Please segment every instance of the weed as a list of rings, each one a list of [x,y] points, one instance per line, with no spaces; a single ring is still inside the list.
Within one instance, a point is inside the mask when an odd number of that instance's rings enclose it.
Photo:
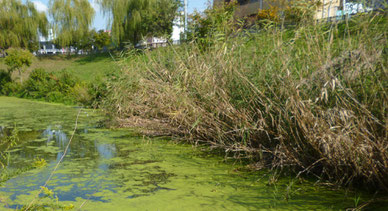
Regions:
[[[33,167],[36,168],[41,168],[46,166],[47,164],[46,160],[42,158],[35,158],[33,163]]]
[[[7,166],[9,162],[10,157],[10,153],[8,152],[6,152],[12,148],[12,147],[16,145],[19,140],[18,134],[18,130],[16,126],[14,126],[16,127],[12,130],[10,135],[4,134],[0,134],[3,136],[0,136],[0,165],[2,169],[5,169]]]
[[[354,207],[358,207],[359,205],[359,204],[361,197],[360,195],[356,196],[354,198]]]

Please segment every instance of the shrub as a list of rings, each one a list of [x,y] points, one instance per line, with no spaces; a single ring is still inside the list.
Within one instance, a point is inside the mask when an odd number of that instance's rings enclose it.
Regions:
[[[35,69],[30,74],[28,79],[23,84],[12,82],[9,72],[0,71],[0,94],[11,96],[23,97],[24,98],[44,100],[50,102],[55,102],[69,104],[81,104],[87,106],[96,106],[100,103],[98,103],[105,94],[106,90],[106,85],[103,80],[99,79],[92,83],[81,82],[77,77],[68,72],[63,72],[56,74],[46,72],[44,69]]]
[[[80,84],[76,83],[71,89],[70,93],[70,98],[77,102],[81,103],[83,105],[91,105],[93,102],[93,95],[90,95],[88,87],[88,85],[83,83]]]
[[[5,63],[9,68],[9,72],[12,72],[16,70],[19,72],[20,81],[22,82],[21,74],[23,71],[23,67],[25,66],[29,67],[31,65],[33,58],[33,56],[29,51],[21,49],[13,48],[11,48],[6,51],[7,55],[5,59]]]
[[[188,39],[192,40],[197,42],[201,48],[205,49],[211,46],[216,42],[213,41],[226,41],[239,27],[235,24],[239,22],[234,15],[236,8],[236,2],[234,1],[230,3],[225,3],[225,5],[218,7],[214,9],[208,9],[204,11],[204,15],[196,13],[191,17],[192,21],[190,23],[190,33],[188,33]]]
[[[289,22],[297,24],[303,22],[312,22],[313,19],[314,21],[314,16],[316,12],[318,7],[322,4],[319,0],[293,0],[288,2],[285,6],[284,13],[284,17],[287,22]]]
[[[259,9],[257,16],[257,19],[260,20],[267,20],[271,21],[276,22],[280,21],[279,12],[279,8],[276,6],[270,6],[270,8],[268,9]]]
[[[60,102],[65,103],[66,101],[64,94],[58,91],[52,91],[48,93],[46,93],[48,94],[44,97],[45,101],[52,102]]]
[[[73,75],[67,72],[63,72],[56,75],[49,73],[42,69],[34,69],[31,73],[28,79],[22,86],[17,95],[21,97],[35,99],[39,99],[44,100],[50,102],[56,102],[69,104],[86,103],[91,100],[88,94],[87,89],[87,85],[81,82]]]
[[[21,88],[22,88],[20,83],[10,82],[6,83],[3,86],[0,94],[8,96],[18,96],[19,91],[20,93]]]
[[[289,24],[298,24],[307,22],[311,22],[314,20],[314,16],[318,7],[322,3],[318,0],[296,0],[298,1],[293,0],[287,1],[289,0],[277,0],[275,1],[271,1],[268,9],[259,9],[257,16],[260,24],[264,22],[279,23],[283,21]]]
[[[4,86],[8,83],[12,81],[10,73],[4,70],[0,70],[0,93],[3,93]]]
[[[85,104],[96,108],[100,107],[101,103],[106,97],[108,90],[107,83],[108,82],[100,78],[96,78],[94,82],[89,84],[88,87],[88,95],[90,96],[89,99],[90,99],[87,103],[83,103]],[[118,77],[112,74],[107,76],[107,78],[109,78],[111,82]]]

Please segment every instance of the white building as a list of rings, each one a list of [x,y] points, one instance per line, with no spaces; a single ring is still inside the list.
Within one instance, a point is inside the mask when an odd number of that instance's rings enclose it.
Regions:
[[[68,50],[67,48],[63,48],[59,49],[56,47],[54,43],[55,35],[52,29],[49,29],[47,37],[44,36],[40,34],[39,37],[39,50],[35,53],[42,55],[43,55],[64,54],[68,52]],[[70,50],[73,54],[76,50],[76,49],[72,47],[70,47]]]
[[[184,22],[184,12],[181,12],[180,16],[177,16],[174,21],[173,30],[171,38],[173,42],[173,44],[180,44],[182,36],[183,35],[185,31]]]
[[[39,49],[37,52],[37,54],[56,54],[56,53],[61,50],[55,48],[55,46],[53,42],[54,38],[54,34],[52,29],[49,29],[48,32],[48,36],[46,37],[40,34],[39,37]]]
[[[172,44],[177,45],[175,44],[180,44],[182,36],[184,32],[184,15],[182,11],[181,15],[178,16],[174,19],[173,24],[173,30],[171,36],[171,38]],[[164,47],[168,45],[168,39],[159,37],[151,37],[143,40],[140,44],[136,45],[137,48],[151,48]]]

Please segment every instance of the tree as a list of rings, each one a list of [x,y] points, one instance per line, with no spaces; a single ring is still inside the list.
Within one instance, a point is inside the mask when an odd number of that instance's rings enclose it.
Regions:
[[[119,45],[129,41],[134,45],[138,44],[140,40],[147,36],[168,36],[171,34],[173,23],[179,4],[179,2],[175,0],[98,0],[104,11],[107,14],[111,17],[112,37],[113,42]]]
[[[11,48],[6,51],[7,55],[7,57],[5,59],[5,64],[8,66],[9,70],[8,68],[9,73],[11,73],[16,70],[19,72],[20,81],[22,84],[22,79],[21,74],[23,71],[23,67],[25,66],[29,67],[31,65],[33,58],[33,56],[29,51],[21,49],[13,48]]]
[[[239,24],[240,20],[236,17],[235,12],[237,8],[237,1],[231,1],[220,4],[213,8],[209,8],[204,11],[203,14],[196,12],[191,16],[191,20],[189,24],[189,29],[187,34],[188,40],[194,40],[198,43],[201,48],[205,49],[215,44],[220,42],[224,43],[228,38],[233,37],[236,31],[241,29]]]
[[[45,13],[37,11],[32,2],[28,1],[24,4],[19,0],[0,0],[0,49],[4,50],[13,47],[27,48],[31,50],[31,51],[36,50],[37,46],[38,38],[38,33],[45,35],[47,35],[47,30],[48,22]]]
[[[53,20],[54,30],[57,36],[56,35],[55,43],[61,46],[76,46],[89,35],[89,29],[92,23],[94,16],[95,12],[88,0],[50,0],[49,7],[49,13]]]
[[[155,12],[152,17],[151,22],[149,26],[149,31],[151,35],[156,36],[164,36],[169,38],[171,36],[173,28],[174,23],[174,19],[176,18],[178,14],[177,11],[180,6],[180,1],[168,0],[157,0],[156,3]]]
[[[98,48],[96,49],[101,50],[104,46],[108,46],[110,43],[110,37],[109,33],[102,30],[98,31],[100,32],[94,34],[94,45]]]
[[[93,29],[89,31],[87,35],[86,35],[81,39],[77,42],[76,46],[79,50],[80,49],[91,52],[90,51],[92,50],[92,46],[94,45],[94,42],[96,31]]]

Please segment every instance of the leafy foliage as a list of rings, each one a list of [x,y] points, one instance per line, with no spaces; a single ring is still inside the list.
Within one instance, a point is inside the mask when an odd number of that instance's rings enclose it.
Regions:
[[[144,38],[148,36],[169,36],[172,31],[173,22],[178,8],[178,2],[174,0],[98,0],[105,12],[112,17],[111,23],[112,29],[112,37],[115,44],[121,45],[125,42],[129,42],[135,45]]]
[[[12,82],[11,75],[8,71],[2,70],[0,70],[0,94],[3,93],[3,87],[8,83]]]
[[[55,42],[61,46],[78,46],[80,41],[86,39],[89,34],[89,27],[91,26],[94,16],[95,12],[88,0],[50,0],[49,9],[50,14],[54,22],[54,28],[57,35]]]
[[[30,74],[28,79],[23,84],[12,82],[11,78],[8,72],[0,72],[0,94],[25,98],[43,100],[49,102],[54,102],[68,104],[81,104],[87,106],[99,106],[98,102],[104,97],[107,89],[105,82],[101,79],[97,79],[90,83],[83,82],[71,73],[65,71],[58,74],[49,73],[42,69],[35,69]]]
[[[33,55],[28,51],[27,50],[11,48],[6,51],[8,55],[7,56],[5,59],[5,64],[9,67],[9,71],[10,73],[16,70],[19,72],[20,82],[22,82],[22,80],[21,73],[22,73],[24,69],[22,68],[25,66],[29,67],[31,64],[33,59]]]
[[[225,3],[224,5],[218,6],[213,9],[209,9],[205,10],[203,15],[197,12],[192,16],[189,28],[188,39],[197,41],[200,44],[201,48],[208,47],[219,41],[222,42],[226,41],[238,28],[236,24],[239,20],[236,19],[235,13],[237,4],[235,0],[230,3]]]
[[[24,4],[19,0],[2,0],[0,3],[0,49],[7,49],[11,47],[16,47],[27,48],[31,50],[37,50],[38,32],[42,33],[43,35],[47,35],[47,31],[48,21],[45,13],[37,11],[32,2],[28,1]]]
[[[91,30],[81,38],[75,43],[73,47],[77,47],[78,49],[82,49],[82,50],[90,52],[92,49],[93,43],[94,45],[94,40],[95,30]]]
[[[110,35],[109,33],[102,30],[101,29],[98,33],[94,33],[94,45],[100,50],[104,47],[109,45],[111,40]]]
[[[318,6],[322,5],[320,4],[322,3],[318,0],[294,0],[290,1],[285,5],[284,14],[285,21],[291,22],[293,23],[310,22],[314,20],[314,16],[317,10]]]
[[[31,65],[33,58],[33,56],[29,51],[21,49],[12,48],[5,51],[7,52],[7,56],[5,59],[5,64],[9,67],[9,71],[12,72],[16,70],[17,70],[21,71],[24,66],[30,67],[29,66]]]
[[[302,22],[310,22],[314,20],[314,16],[317,11],[318,7],[321,6],[321,1],[317,0],[277,0],[269,2],[269,8],[265,9],[259,9],[256,18],[263,26],[263,23],[271,24],[274,23],[276,24],[282,21],[287,23],[298,24]]]
[[[72,99],[72,89],[77,82],[75,78],[67,73],[62,73],[59,78],[52,74],[46,72],[42,69],[35,69],[30,75],[29,79],[23,84],[22,88],[19,92],[18,95],[25,98],[38,99],[43,99],[50,102],[54,102],[73,103],[75,100]]]
[[[280,21],[279,12],[279,8],[276,6],[272,6],[272,5],[267,9],[259,9],[257,16],[257,19],[260,20],[267,20],[271,21],[276,22]]]

